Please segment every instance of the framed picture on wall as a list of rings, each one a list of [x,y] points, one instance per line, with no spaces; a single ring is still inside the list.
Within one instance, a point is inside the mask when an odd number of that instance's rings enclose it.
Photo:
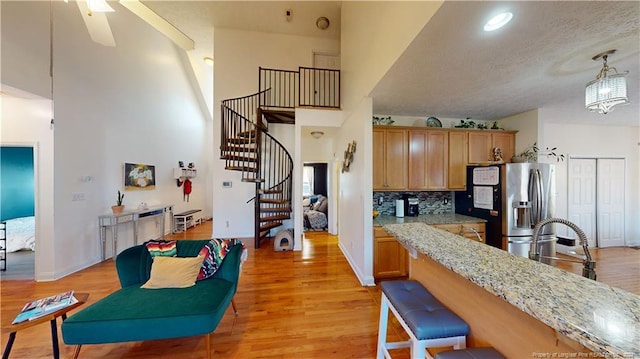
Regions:
[[[125,190],[151,190],[155,189],[155,166],[152,165],[142,164],[125,163],[124,176]]]

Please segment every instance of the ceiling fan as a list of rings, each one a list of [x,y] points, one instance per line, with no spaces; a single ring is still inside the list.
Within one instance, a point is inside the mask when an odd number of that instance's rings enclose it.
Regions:
[[[116,11],[110,6],[106,0],[76,0],[77,5],[90,36],[93,41],[99,44],[112,47],[116,46],[115,40],[105,13]],[[119,4],[126,8],[146,22],[185,50],[191,50],[195,48],[195,42],[170,23],[158,15],[138,0],[120,0]]]

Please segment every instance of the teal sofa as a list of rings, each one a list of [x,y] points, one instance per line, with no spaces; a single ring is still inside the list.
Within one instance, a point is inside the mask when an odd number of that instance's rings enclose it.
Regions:
[[[213,276],[204,280],[197,281],[196,285],[186,288],[143,289],[139,287],[149,279],[152,261],[151,256],[144,245],[139,245],[126,249],[117,256],[116,266],[119,279],[122,288],[69,317],[62,323],[62,333],[64,342],[69,345],[77,345],[73,357],[77,359],[82,345],[152,340],[206,335],[207,355],[210,359],[210,335],[215,329],[232,301],[237,289],[242,250],[242,244],[237,244],[230,250]],[[209,240],[177,240],[177,252],[179,257],[195,257]]]

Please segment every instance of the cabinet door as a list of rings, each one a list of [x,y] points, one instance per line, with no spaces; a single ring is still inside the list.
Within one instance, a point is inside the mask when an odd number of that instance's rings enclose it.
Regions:
[[[374,239],[374,279],[384,278],[403,277],[408,275],[407,262],[408,264],[408,255],[406,249],[392,237],[379,237]]]
[[[385,186],[384,160],[385,150],[384,151],[385,142],[384,140],[385,134],[384,130],[374,129],[372,134],[373,156],[373,177],[372,181],[374,190],[385,189],[384,184]]]
[[[427,189],[433,190],[446,189],[447,187],[448,148],[448,132],[444,131],[428,131],[427,168]]]
[[[407,130],[386,130],[385,147],[385,158],[384,162],[385,170],[385,184],[384,188],[388,190],[403,190],[407,188],[408,143],[407,142]]]
[[[408,135],[409,139],[408,180],[408,188],[416,190],[431,190],[446,189],[447,183],[447,177],[448,131],[443,131],[411,130]]]
[[[489,161],[491,157],[491,150],[492,142],[491,133],[485,132],[474,132],[468,131],[468,163],[471,164],[485,162]]]
[[[512,157],[515,153],[515,135],[512,133],[492,133],[492,148],[497,147],[501,149],[503,160],[506,162],[510,162]]]
[[[427,161],[428,141],[428,133],[424,130],[412,130],[408,132],[409,149],[408,158],[408,188],[419,190],[427,188],[427,177],[428,165]]]
[[[466,176],[467,154],[467,132],[460,131],[452,132],[449,132],[448,159],[448,188],[454,190],[464,190],[466,186]]]

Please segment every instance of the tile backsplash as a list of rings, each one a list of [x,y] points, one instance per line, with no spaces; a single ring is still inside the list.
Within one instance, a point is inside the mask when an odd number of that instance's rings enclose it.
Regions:
[[[381,214],[390,215],[395,215],[395,201],[403,198],[403,195],[406,194],[419,199],[419,214],[448,214],[454,212],[453,201],[453,192],[449,191],[436,192],[430,191],[428,192],[373,192],[373,209],[378,210]],[[382,204],[379,205],[379,199],[382,198]]]

